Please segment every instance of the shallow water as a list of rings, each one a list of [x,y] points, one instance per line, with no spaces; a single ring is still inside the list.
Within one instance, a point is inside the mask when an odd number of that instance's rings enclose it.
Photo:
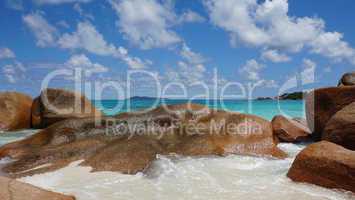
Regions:
[[[24,130],[9,132],[0,132],[0,146],[1,146],[8,143],[20,140],[25,138],[39,131],[40,130],[27,129],[29,130]]]
[[[92,200],[103,199],[107,200],[130,199],[221,199],[245,199],[249,200],[260,199],[322,200],[326,199],[337,200],[349,200],[355,198],[353,194],[324,188],[308,184],[294,183],[285,176],[295,156],[305,146],[290,144],[282,144],[279,146],[291,156],[284,160],[277,160],[257,157],[241,156],[235,155],[226,157],[182,158],[160,156],[150,169],[147,175],[140,174],[134,175],[124,175],[119,173],[107,172],[100,172],[90,173],[90,167],[84,167],[78,166],[80,161],[75,162],[67,167],[54,172],[37,175],[30,177],[25,177],[19,180],[47,189],[74,195],[80,200]]]
[[[215,101],[211,100],[202,100],[196,99],[191,101],[193,103],[202,104],[212,108],[215,108],[232,111],[257,115],[266,119],[270,120],[276,115],[280,114],[291,117],[304,117],[304,101],[300,100],[283,100],[279,101],[275,100],[222,100]],[[160,100],[150,99],[134,99],[129,101],[127,100],[94,100],[93,103],[98,109],[102,110],[105,114],[110,115],[114,115],[118,113],[132,111],[148,109],[159,105],[163,103],[170,104],[180,104],[187,103],[188,100],[181,99],[177,100],[173,99]]]

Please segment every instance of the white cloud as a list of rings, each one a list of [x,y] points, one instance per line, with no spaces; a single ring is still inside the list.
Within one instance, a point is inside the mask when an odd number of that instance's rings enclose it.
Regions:
[[[257,81],[261,80],[260,72],[265,66],[262,64],[258,63],[255,59],[250,59],[252,60],[248,60],[245,65],[240,68],[239,71],[240,75],[246,79],[246,80],[251,81]]]
[[[23,4],[22,0],[5,0],[6,6],[11,9],[18,10],[23,10],[24,8],[23,9]]]
[[[116,48],[113,44],[109,44],[105,41],[103,37],[95,28],[91,23],[87,22],[79,22],[77,26],[77,30],[71,34],[67,33],[66,33],[59,38],[58,43],[61,48],[70,49],[84,49],[91,53],[97,54],[100,55],[113,55],[117,53],[115,52],[118,52]]]
[[[178,20],[170,4],[161,4],[156,0],[123,0],[119,1],[115,0],[110,0],[111,4],[119,18],[117,24],[120,30],[129,41],[143,49],[148,49],[158,47],[158,48],[167,47],[173,44],[180,42],[181,38],[176,33],[170,29]]]
[[[302,71],[300,75],[301,75],[301,79],[303,84],[307,84],[314,83],[315,81],[315,77],[316,63],[309,59],[304,59],[303,62]]]
[[[313,47],[312,52],[334,59],[337,61],[341,61],[341,60],[345,59],[349,61],[353,64],[355,65],[355,49],[351,48],[348,43],[342,41],[343,35],[337,32],[327,32],[322,34],[311,43],[312,49]]]
[[[200,23],[205,21],[205,18],[201,16],[201,15],[193,11],[189,10],[188,10],[184,12],[183,12],[179,18],[180,23],[188,22],[189,23],[197,22]]]
[[[311,48],[312,52],[320,54],[324,56],[340,60],[347,60],[354,64],[354,50],[346,42],[342,41],[341,34],[336,32],[332,33],[325,31],[325,24],[323,20],[315,17],[296,17],[288,15],[288,0],[267,0],[260,2],[256,0],[208,0],[204,3],[208,10],[211,22],[217,26],[225,30],[230,34],[232,45],[236,45],[240,42],[249,46],[264,47],[274,49],[286,50],[290,52],[297,52],[301,50],[306,46]]]
[[[66,21],[62,20],[61,20],[57,22],[57,25],[67,29],[71,27],[70,26]]]
[[[26,69],[23,65],[23,64],[17,61],[16,60],[13,64],[9,64],[4,66],[2,69],[3,74],[8,82],[11,83],[16,83],[17,81],[25,79],[25,75]]]
[[[206,78],[205,74],[206,70],[204,66],[202,64],[192,65],[188,63],[180,61],[177,65],[177,70],[169,69],[167,72],[166,76],[169,81],[179,82],[185,84],[191,84],[202,81],[206,81],[205,78]]]
[[[75,3],[77,4],[74,4],[73,9],[79,13],[79,15],[85,18],[92,20],[94,20],[94,16],[90,14],[84,12],[84,11],[81,7],[79,3]]]
[[[15,58],[15,54],[8,48],[4,47],[5,48],[0,48],[0,59],[2,59]]]
[[[262,71],[265,67],[265,65],[256,61],[255,59],[250,59],[252,60],[248,60],[239,70],[239,73],[244,79],[248,81],[259,85],[260,86],[268,88],[275,88],[279,86],[275,80],[269,80],[263,79],[262,75],[261,74]]]
[[[55,46],[56,42],[56,39],[58,35],[57,29],[46,21],[46,19],[38,12],[30,14],[29,14],[23,17],[24,22],[34,35],[36,39],[37,40],[36,45],[42,47]]]
[[[206,60],[201,54],[194,52],[184,43],[183,43],[180,51],[180,55],[187,61],[192,64],[201,64],[205,62]]]
[[[87,3],[93,0],[32,0],[36,3],[40,5],[47,4],[53,5],[67,3]]]
[[[291,60],[291,58],[286,55],[281,53],[277,50],[267,50],[263,51],[261,56],[263,60],[268,60],[275,63],[287,62]]]
[[[80,22],[77,26],[77,30],[71,34],[67,33],[63,35],[58,41],[58,45],[62,48],[69,49],[83,49],[91,53],[103,56],[112,56],[118,58],[122,60],[129,66],[134,69],[145,68],[149,63],[140,59],[136,57],[131,57],[128,53],[127,49],[123,47],[118,47],[105,41],[104,37],[101,35],[91,23],[87,22]]]
[[[98,63],[93,63],[86,55],[82,54],[77,54],[79,55],[73,55],[65,64],[65,66],[71,69],[80,68],[84,70],[87,76],[90,76],[95,73],[101,73],[108,72],[109,70],[108,68]]]

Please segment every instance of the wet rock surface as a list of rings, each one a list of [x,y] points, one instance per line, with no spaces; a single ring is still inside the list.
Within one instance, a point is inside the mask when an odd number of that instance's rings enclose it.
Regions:
[[[355,192],[355,152],[344,148],[338,145],[326,141],[322,141],[317,143],[311,144],[298,154],[289,171],[287,175],[290,178],[294,181],[299,182],[305,182],[329,188],[333,188],[342,189],[350,191]]]
[[[32,124],[33,128],[44,128],[49,126],[57,122],[62,120],[74,118],[97,117],[101,116],[101,112],[96,109],[86,97],[78,93],[70,91],[59,89],[55,89],[49,88],[42,91],[39,97],[35,98],[32,107],[31,111],[32,119]]]
[[[282,150],[278,149],[274,140],[271,123],[261,118],[256,116],[209,109],[203,106],[194,104],[185,104],[157,108],[145,113],[124,113],[114,117],[105,117],[101,119],[93,118],[70,119],[58,122],[30,137],[24,140],[8,144],[0,148],[0,158],[8,156],[17,160],[7,165],[3,170],[13,177],[20,177],[55,170],[77,160],[84,160],[83,165],[92,167],[94,171],[115,171],[123,173],[132,174],[145,171],[156,158],[158,154],[165,155],[176,154],[190,156],[218,155],[222,156],[230,154],[265,156],[279,158],[283,158],[287,155]]]
[[[355,102],[353,102],[343,108],[334,115],[331,118],[327,123],[325,127],[324,131],[322,135],[322,140],[326,140],[340,145],[351,150],[355,150]]]
[[[31,126],[31,112],[32,98],[26,95],[20,93],[14,92],[4,92],[0,94],[0,131],[11,131],[23,129],[29,129]]]
[[[276,137],[282,142],[291,142],[295,143],[300,142],[307,142],[311,140],[311,132],[307,126],[302,122],[302,119],[298,119],[294,120],[295,119],[289,119],[283,116],[279,115],[274,117],[271,123],[272,123],[273,131]]]
[[[307,121],[310,128],[312,132],[312,137],[316,140],[321,140],[324,129],[329,120],[339,111],[348,105],[355,101],[355,87],[333,87],[329,88],[325,88],[317,89],[308,94],[306,100],[306,109]]]

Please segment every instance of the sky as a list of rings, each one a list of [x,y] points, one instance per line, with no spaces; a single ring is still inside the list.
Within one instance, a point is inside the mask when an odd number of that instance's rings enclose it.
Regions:
[[[0,4],[0,91],[13,90],[36,97],[43,88],[48,87],[74,89],[82,92],[91,98],[124,98],[137,95],[141,96],[188,97],[217,97],[222,94],[257,97],[262,96],[275,96],[281,93],[321,87],[336,86],[341,74],[355,70],[355,1],[351,0],[326,1],[322,0],[199,0],[193,1],[179,0],[17,0],[2,0]]]

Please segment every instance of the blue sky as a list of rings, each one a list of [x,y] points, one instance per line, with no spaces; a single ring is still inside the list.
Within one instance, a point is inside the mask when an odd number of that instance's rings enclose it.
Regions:
[[[275,96],[289,79],[296,77],[299,87],[289,87],[289,91],[336,85],[342,73],[355,70],[355,2],[351,0],[326,1],[322,0],[204,0],[199,1],[121,0],[3,0],[0,4],[0,65],[1,74],[0,78],[1,90],[15,90],[34,96],[39,94],[43,81],[51,72],[80,68],[87,71],[86,82],[103,84],[117,82],[123,90],[119,97],[138,95],[156,96],[152,77],[142,74],[136,74],[128,96],[127,89],[127,72],[131,70],[143,70],[154,75],[164,87],[171,82],[184,83],[188,89],[188,96],[193,96],[204,90],[194,83],[203,82],[212,87],[212,80],[215,69],[218,74],[218,89],[231,82],[250,83],[259,83],[252,96]],[[74,88],[73,78],[61,75],[52,80],[48,86],[62,88]],[[116,93],[108,87],[103,98],[116,98]],[[231,94],[240,89],[231,87],[226,91]],[[178,89],[171,87],[168,93],[173,95]]]

